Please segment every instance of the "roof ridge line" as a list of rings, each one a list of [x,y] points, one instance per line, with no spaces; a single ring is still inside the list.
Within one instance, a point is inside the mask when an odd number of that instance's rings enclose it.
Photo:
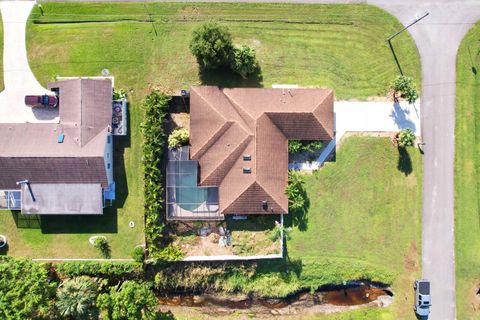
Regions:
[[[243,139],[241,143],[230,153],[224,158],[221,160],[219,165],[206,177],[200,181],[200,185],[201,184],[208,180],[213,174],[219,170],[221,165],[225,164],[225,162],[240,150],[245,150],[253,138],[253,136],[252,135],[248,135],[245,139]],[[225,177],[227,175],[226,174],[225,174],[218,184],[219,186]],[[233,165],[229,167],[228,173]]]
[[[264,188],[266,187],[259,182],[261,181],[255,180],[256,183],[271,197],[281,209],[282,207],[279,202],[278,200],[272,193],[268,192],[268,188]],[[288,206],[286,209],[286,210],[288,214]],[[288,167],[287,170],[288,172]]]
[[[216,113],[223,119],[226,121],[229,121],[226,117],[215,108],[208,100],[209,99],[205,99],[205,97],[201,94],[201,90],[197,91],[195,89],[196,94]],[[221,88],[216,87],[217,89],[223,93],[223,91],[219,89]],[[194,86],[193,88],[195,88]]]
[[[222,89],[221,91],[223,95],[224,95],[231,105],[235,111],[242,121],[243,122],[242,124],[247,127],[250,132],[250,127],[238,109],[241,109],[245,114],[249,116],[253,123],[254,121],[255,123],[256,119],[254,119],[252,115],[239,104],[230,96]]]
[[[200,149],[194,154],[189,157],[194,158],[200,158],[214,145],[214,141],[222,135],[233,126],[234,122],[233,121],[229,121],[227,120],[216,132],[211,135]]]

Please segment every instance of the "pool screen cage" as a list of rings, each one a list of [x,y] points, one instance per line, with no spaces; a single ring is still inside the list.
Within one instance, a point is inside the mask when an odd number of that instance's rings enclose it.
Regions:
[[[0,190],[0,210],[21,210],[21,191],[19,190]]]
[[[198,162],[195,160],[188,160],[188,149],[182,148],[169,151],[169,160],[167,166],[166,196],[167,204],[167,219],[172,220],[223,220],[224,216],[219,213],[219,198],[218,187],[214,186],[198,186]]]

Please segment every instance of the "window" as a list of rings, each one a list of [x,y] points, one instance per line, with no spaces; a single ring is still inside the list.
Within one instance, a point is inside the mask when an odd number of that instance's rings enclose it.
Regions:
[[[111,164],[109,162],[107,165],[107,169],[110,169],[111,168]]]
[[[111,142],[111,137],[109,134],[107,137],[107,143],[110,144]]]

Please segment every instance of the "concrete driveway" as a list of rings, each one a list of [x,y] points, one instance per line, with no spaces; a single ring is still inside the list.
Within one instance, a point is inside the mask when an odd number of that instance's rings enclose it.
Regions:
[[[5,89],[0,94],[0,123],[24,123],[29,122],[33,123],[37,122],[58,123],[58,110],[38,109],[32,109],[24,104],[24,95],[41,94],[50,92],[40,85],[33,74],[28,63],[25,38],[26,22],[35,1],[0,1],[0,7],[3,23],[4,43],[3,64]]]

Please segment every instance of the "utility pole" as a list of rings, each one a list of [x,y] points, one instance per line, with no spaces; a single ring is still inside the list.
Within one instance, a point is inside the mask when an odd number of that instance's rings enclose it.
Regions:
[[[390,42],[392,39],[410,27],[415,24],[429,15],[429,11],[422,16],[418,18],[408,25],[393,35],[388,38],[387,39],[386,41]]]
[[[402,29],[386,39],[391,50],[395,61],[399,70],[400,73],[403,77],[403,72],[400,65],[397,57],[391,42],[392,39],[397,36],[410,27],[415,24],[429,15],[429,11],[422,16],[416,19],[411,23]]]

